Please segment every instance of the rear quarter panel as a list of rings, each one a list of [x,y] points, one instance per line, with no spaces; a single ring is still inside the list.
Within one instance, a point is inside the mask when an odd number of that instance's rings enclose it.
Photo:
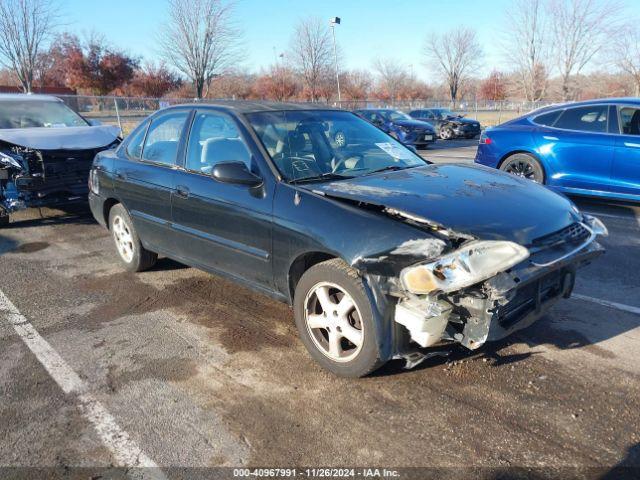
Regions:
[[[535,137],[535,129],[526,125],[504,125],[504,126],[487,129],[485,133],[491,140],[491,144],[479,144],[475,162],[480,164],[495,168],[499,168],[501,163],[505,158],[514,153],[521,152],[529,153],[540,159],[540,155]]]

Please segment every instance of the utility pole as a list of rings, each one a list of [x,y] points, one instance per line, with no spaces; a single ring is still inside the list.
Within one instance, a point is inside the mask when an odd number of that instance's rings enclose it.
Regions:
[[[337,84],[338,98],[338,102],[341,103],[341,95],[339,77],[338,63],[337,54],[336,40],[335,35],[335,26],[341,23],[341,17],[332,17],[330,20],[330,26],[332,30],[333,38],[333,43],[335,66],[336,78]]]

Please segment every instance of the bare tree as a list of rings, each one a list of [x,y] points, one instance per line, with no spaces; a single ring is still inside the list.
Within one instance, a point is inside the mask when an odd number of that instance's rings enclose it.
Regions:
[[[617,35],[613,37],[610,47],[611,58],[616,66],[633,80],[634,90],[634,94],[636,97],[640,96],[640,33],[637,28],[637,21],[629,23],[626,27],[620,29]]]
[[[556,62],[561,79],[562,99],[566,101],[573,98],[572,77],[579,74],[609,42],[611,33],[617,30],[616,25],[616,18],[621,10],[618,3],[610,1],[582,0],[557,0],[549,4],[550,21],[553,34],[553,57]]]
[[[56,28],[58,19],[55,6],[50,0],[0,0],[0,62],[15,73],[22,87],[24,92],[31,92],[35,76],[40,64],[39,56]]]
[[[313,17],[299,21],[290,43],[290,54],[288,55],[295,69],[302,75],[309,98],[314,102],[319,98],[321,88],[330,74],[332,55],[331,41],[327,25],[319,18]]]
[[[441,74],[447,84],[451,101],[455,104],[458,98],[462,84],[467,80],[474,69],[478,66],[483,54],[482,49],[478,41],[475,30],[461,26],[453,30],[440,35],[434,33],[427,38],[424,49],[424,53],[428,63]]]
[[[544,98],[548,75],[547,63],[549,50],[548,26],[545,15],[543,0],[514,0],[512,6],[507,12],[505,41],[504,48],[507,57],[515,67],[522,92],[527,101],[538,101]]]
[[[159,42],[166,61],[192,81],[198,98],[206,97],[212,79],[223,72],[238,61],[241,55],[240,41],[241,33],[233,20],[233,3],[220,0],[169,0],[169,20],[159,34]]]
[[[411,80],[411,76],[407,68],[396,60],[388,58],[374,60],[373,68],[378,76],[378,81],[376,87],[376,97],[390,100],[394,100],[398,99],[400,93],[404,86]]]

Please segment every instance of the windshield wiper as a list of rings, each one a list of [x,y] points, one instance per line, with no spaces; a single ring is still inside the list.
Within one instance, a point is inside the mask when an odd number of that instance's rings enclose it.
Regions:
[[[306,177],[299,179],[293,179],[289,181],[294,184],[311,182],[341,179],[350,179],[355,177],[353,176],[340,174],[332,172],[327,172],[320,175]]]
[[[394,171],[401,170],[409,168],[413,168],[410,166],[389,165],[369,172],[365,175],[369,175],[386,171]]]

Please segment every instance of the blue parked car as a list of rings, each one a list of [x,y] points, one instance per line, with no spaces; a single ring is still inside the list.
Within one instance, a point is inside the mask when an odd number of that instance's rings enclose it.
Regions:
[[[485,131],[481,136],[475,162],[533,180],[565,193],[625,200],[640,201],[640,98],[621,98],[617,99],[603,99],[559,105],[544,108]]]
[[[364,109],[353,111],[357,114],[395,138],[405,145],[411,145],[417,148],[425,148],[436,140],[436,132],[434,127],[430,123],[414,119],[410,116],[400,111],[389,109]]]

